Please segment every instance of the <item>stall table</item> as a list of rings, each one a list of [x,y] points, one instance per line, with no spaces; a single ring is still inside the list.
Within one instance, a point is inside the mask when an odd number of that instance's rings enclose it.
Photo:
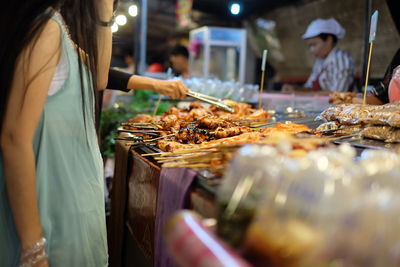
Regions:
[[[108,221],[110,266],[129,266],[133,263],[143,266],[167,266],[168,264],[160,262],[155,263],[154,259],[164,259],[168,257],[161,241],[163,225],[165,221],[174,211],[184,208],[190,208],[206,217],[215,217],[215,206],[213,202],[214,194],[199,184],[195,178],[196,173],[187,169],[163,169],[153,161],[151,157],[144,157],[140,154],[150,153],[145,146],[131,146],[127,141],[117,141],[116,146],[116,163],[111,194],[111,214]]]
[[[169,260],[162,242],[162,232],[166,219],[176,211],[185,208],[189,208],[194,210],[205,217],[216,217],[216,206],[214,200],[217,187],[207,184],[207,179],[200,173],[196,173],[192,170],[181,168],[170,169],[162,168],[150,157],[142,157],[143,154],[155,152],[144,145],[132,145],[125,141],[117,141],[116,146],[115,172],[111,194],[111,214],[108,220],[110,267],[127,266],[169,266]],[[291,121],[305,124],[314,129],[319,124],[313,120],[314,115],[309,117],[308,122],[301,118],[297,121],[292,119]],[[281,117],[280,121],[285,121],[289,118]],[[351,144],[357,147],[358,143]]]

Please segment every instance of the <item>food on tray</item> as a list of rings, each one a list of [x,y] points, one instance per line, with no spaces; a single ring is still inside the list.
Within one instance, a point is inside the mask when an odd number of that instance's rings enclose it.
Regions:
[[[338,122],[334,121],[330,121],[325,123],[324,123],[317,127],[316,131],[321,132],[326,132],[331,131],[338,130],[340,126]]]
[[[304,132],[311,132],[312,130],[305,125],[290,123],[285,124],[283,123],[277,123],[274,127],[267,128],[260,130],[252,129],[244,126],[240,127],[224,128],[221,127],[216,129],[210,136],[214,136],[215,140],[205,141],[206,137],[210,137],[203,134],[202,136],[200,132],[198,132],[196,136],[196,131],[194,129],[192,132],[184,130],[180,131],[175,137],[175,141],[170,141],[160,140],[157,144],[161,150],[170,152],[176,149],[184,149],[186,145],[180,146],[173,145],[169,146],[165,144],[169,142],[176,143],[178,142],[183,143],[199,144],[199,147],[204,148],[209,148],[221,144],[230,145],[235,144],[239,145],[258,142],[264,142],[264,140],[272,134],[278,133],[293,134]],[[193,148],[193,145],[187,144],[186,148]],[[198,137],[187,137],[191,134]],[[196,140],[193,142],[187,142],[191,140]],[[202,140],[202,142],[198,142],[197,140]]]
[[[141,114],[137,115],[137,116],[133,118],[128,120],[129,123],[148,123],[153,121],[153,117],[149,115],[145,114]]]
[[[300,124],[290,123],[279,123],[279,122],[273,127],[265,128],[263,131],[262,129],[262,133],[266,134],[270,134],[273,132],[283,132],[287,133],[294,134],[302,132],[310,132],[312,131],[308,126]]]
[[[337,104],[349,103],[353,103],[353,99],[356,97],[356,93],[354,92],[334,92],[329,95],[329,103],[336,105]]]
[[[341,124],[353,125],[356,124],[383,125],[387,125],[395,127],[400,127],[400,103],[391,103],[384,105],[378,105],[344,104],[330,107],[321,113],[320,117],[328,121],[337,121]]]
[[[331,128],[332,130],[336,127],[341,131],[347,132],[350,134],[362,130],[361,135],[362,137],[380,140],[387,142],[400,142],[400,103],[390,103],[383,105],[378,105],[344,104],[330,107],[321,113],[320,117],[329,122],[322,125],[316,130],[319,131]],[[340,132],[335,130],[335,134]]]
[[[361,136],[368,138],[385,141],[385,142],[394,143],[400,142],[400,129],[391,127],[384,126],[382,127],[373,126],[365,128],[361,132]]]

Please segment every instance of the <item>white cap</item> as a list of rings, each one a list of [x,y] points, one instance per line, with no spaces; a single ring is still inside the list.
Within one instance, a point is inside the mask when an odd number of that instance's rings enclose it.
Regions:
[[[339,40],[344,38],[345,34],[345,30],[335,19],[331,18],[332,19],[317,19],[311,22],[306,31],[302,36],[302,39],[306,39],[315,37],[322,33],[335,35]]]

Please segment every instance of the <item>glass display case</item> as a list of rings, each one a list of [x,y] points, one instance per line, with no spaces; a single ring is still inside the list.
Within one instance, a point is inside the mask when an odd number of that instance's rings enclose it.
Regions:
[[[244,83],[245,75],[246,47],[246,30],[233,28],[211,27],[201,27],[190,32],[190,58],[189,69],[191,77],[216,78],[225,81],[236,81],[242,84]]]

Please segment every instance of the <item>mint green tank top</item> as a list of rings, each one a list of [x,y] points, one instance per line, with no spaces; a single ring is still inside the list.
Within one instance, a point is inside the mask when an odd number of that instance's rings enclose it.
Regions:
[[[71,43],[64,25],[60,16],[55,15],[51,18],[60,25],[62,32],[62,51],[68,63],[68,73],[66,81],[60,90],[47,98],[41,120],[36,130],[33,146],[36,162],[36,190],[41,221],[44,235],[47,240],[46,250],[51,267],[85,267],[94,266],[99,267],[108,265],[104,200],[103,164],[98,146],[94,123],[94,105],[90,103],[87,92],[84,97],[85,104],[86,123],[83,117],[78,59],[76,50]],[[6,191],[3,162],[0,154],[0,266],[17,266],[20,253],[20,245],[13,220]],[[92,87],[86,78],[84,82],[86,88]]]

